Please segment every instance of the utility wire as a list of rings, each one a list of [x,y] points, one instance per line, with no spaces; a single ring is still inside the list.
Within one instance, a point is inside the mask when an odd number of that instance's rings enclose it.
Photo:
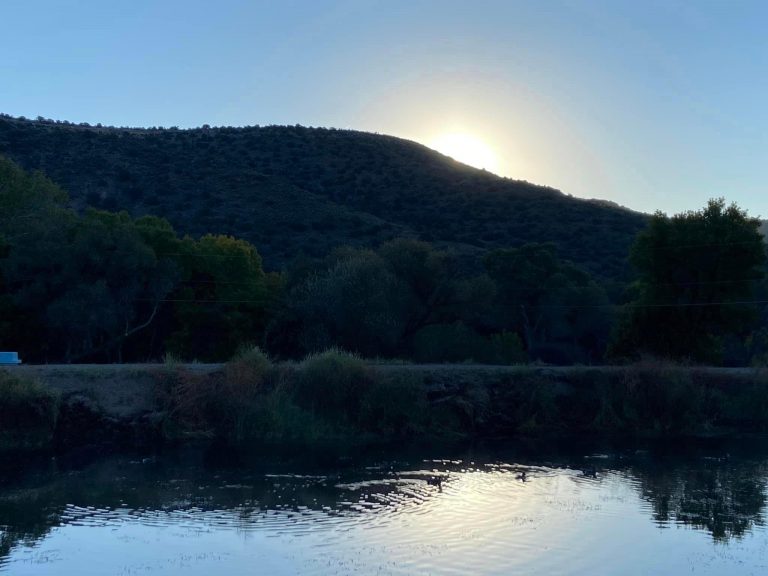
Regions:
[[[568,305],[550,305],[546,304],[532,305],[521,305],[527,308],[538,309],[611,309],[638,308],[673,308],[706,307],[738,305],[750,306],[760,304],[768,304],[768,300],[742,300],[738,301],[701,302],[695,303],[671,303],[649,304],[635,304],[631,303],[623,304]],[[250,299],[233,299],[229,300],[207,299],[184,299],[169,298],[165,299],[134,299],[133,302],[165,302],[188,303],[256,303],[263,304],[267,299],[258,300]]]

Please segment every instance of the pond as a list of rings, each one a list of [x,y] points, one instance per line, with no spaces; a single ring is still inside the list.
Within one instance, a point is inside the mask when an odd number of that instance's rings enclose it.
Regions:
[[[508,443],[500,444],[299,450],[263,448],[237,454],[218,449],[189,449],[157,455],[93,457],[87,454],[0,463],[0,574],[38,575],[229,574],[765,574],[768,569],[768,535],[765,524],[768,453],[762,442],[619,445]]]

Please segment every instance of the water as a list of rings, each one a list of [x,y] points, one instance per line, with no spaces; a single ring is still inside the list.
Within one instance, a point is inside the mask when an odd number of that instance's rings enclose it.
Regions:
[[[121,456],[89,461],[85,458],[0,463],[0,573],[23,575],[252,574],[760,574],[768,573],[768,535],[765,524],[768,453],[760,444],[743,443],[615,447],[522,445],[318,451],[309,454],[265,449],[245,456],[188,450],[152,458]]]

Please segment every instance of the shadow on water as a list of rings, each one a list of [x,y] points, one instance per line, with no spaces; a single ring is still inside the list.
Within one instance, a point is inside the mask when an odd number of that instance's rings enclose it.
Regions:
[[[677,523],[705,532],[720,542],[742,537],[756,526],[764,526],[768,469],[768,450],[760,443],[700,442],[667,446],[650,444],[629,446],[520,442],[503,444],[384,446],[361,448],[330,447],[311,451],[262,446],[249,452],[232,452],[219,447],[204,450],[188,449],[151,457],[121,455],[89,461],[43,458],[0,462],[0,570],[15,548],[44,540],[54,527],[70,525],[100,526],[112,522],[183,522],[191,513],[207,515],[213,525],[229,525],[240,530],[259,530],[266,519],[298,531],[304,524],[341,523],[362,514],[368,517],[396,514],[408,507],[423,505],[466,473],[508,474],[503,481],[535,482],[538,474],[563,475],[599,484],[609,477],[624,479],[648,505],[652,520],[662,527]]]

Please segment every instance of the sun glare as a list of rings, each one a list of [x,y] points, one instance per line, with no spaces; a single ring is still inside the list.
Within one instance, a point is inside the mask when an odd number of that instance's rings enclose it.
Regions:
[[[499,166],[498,158],[493,149],[480,139],[465,133],[447,133],[436,138],[431,142],[430,147],[458,161],[471,166],[487,170],[498,174]]]

